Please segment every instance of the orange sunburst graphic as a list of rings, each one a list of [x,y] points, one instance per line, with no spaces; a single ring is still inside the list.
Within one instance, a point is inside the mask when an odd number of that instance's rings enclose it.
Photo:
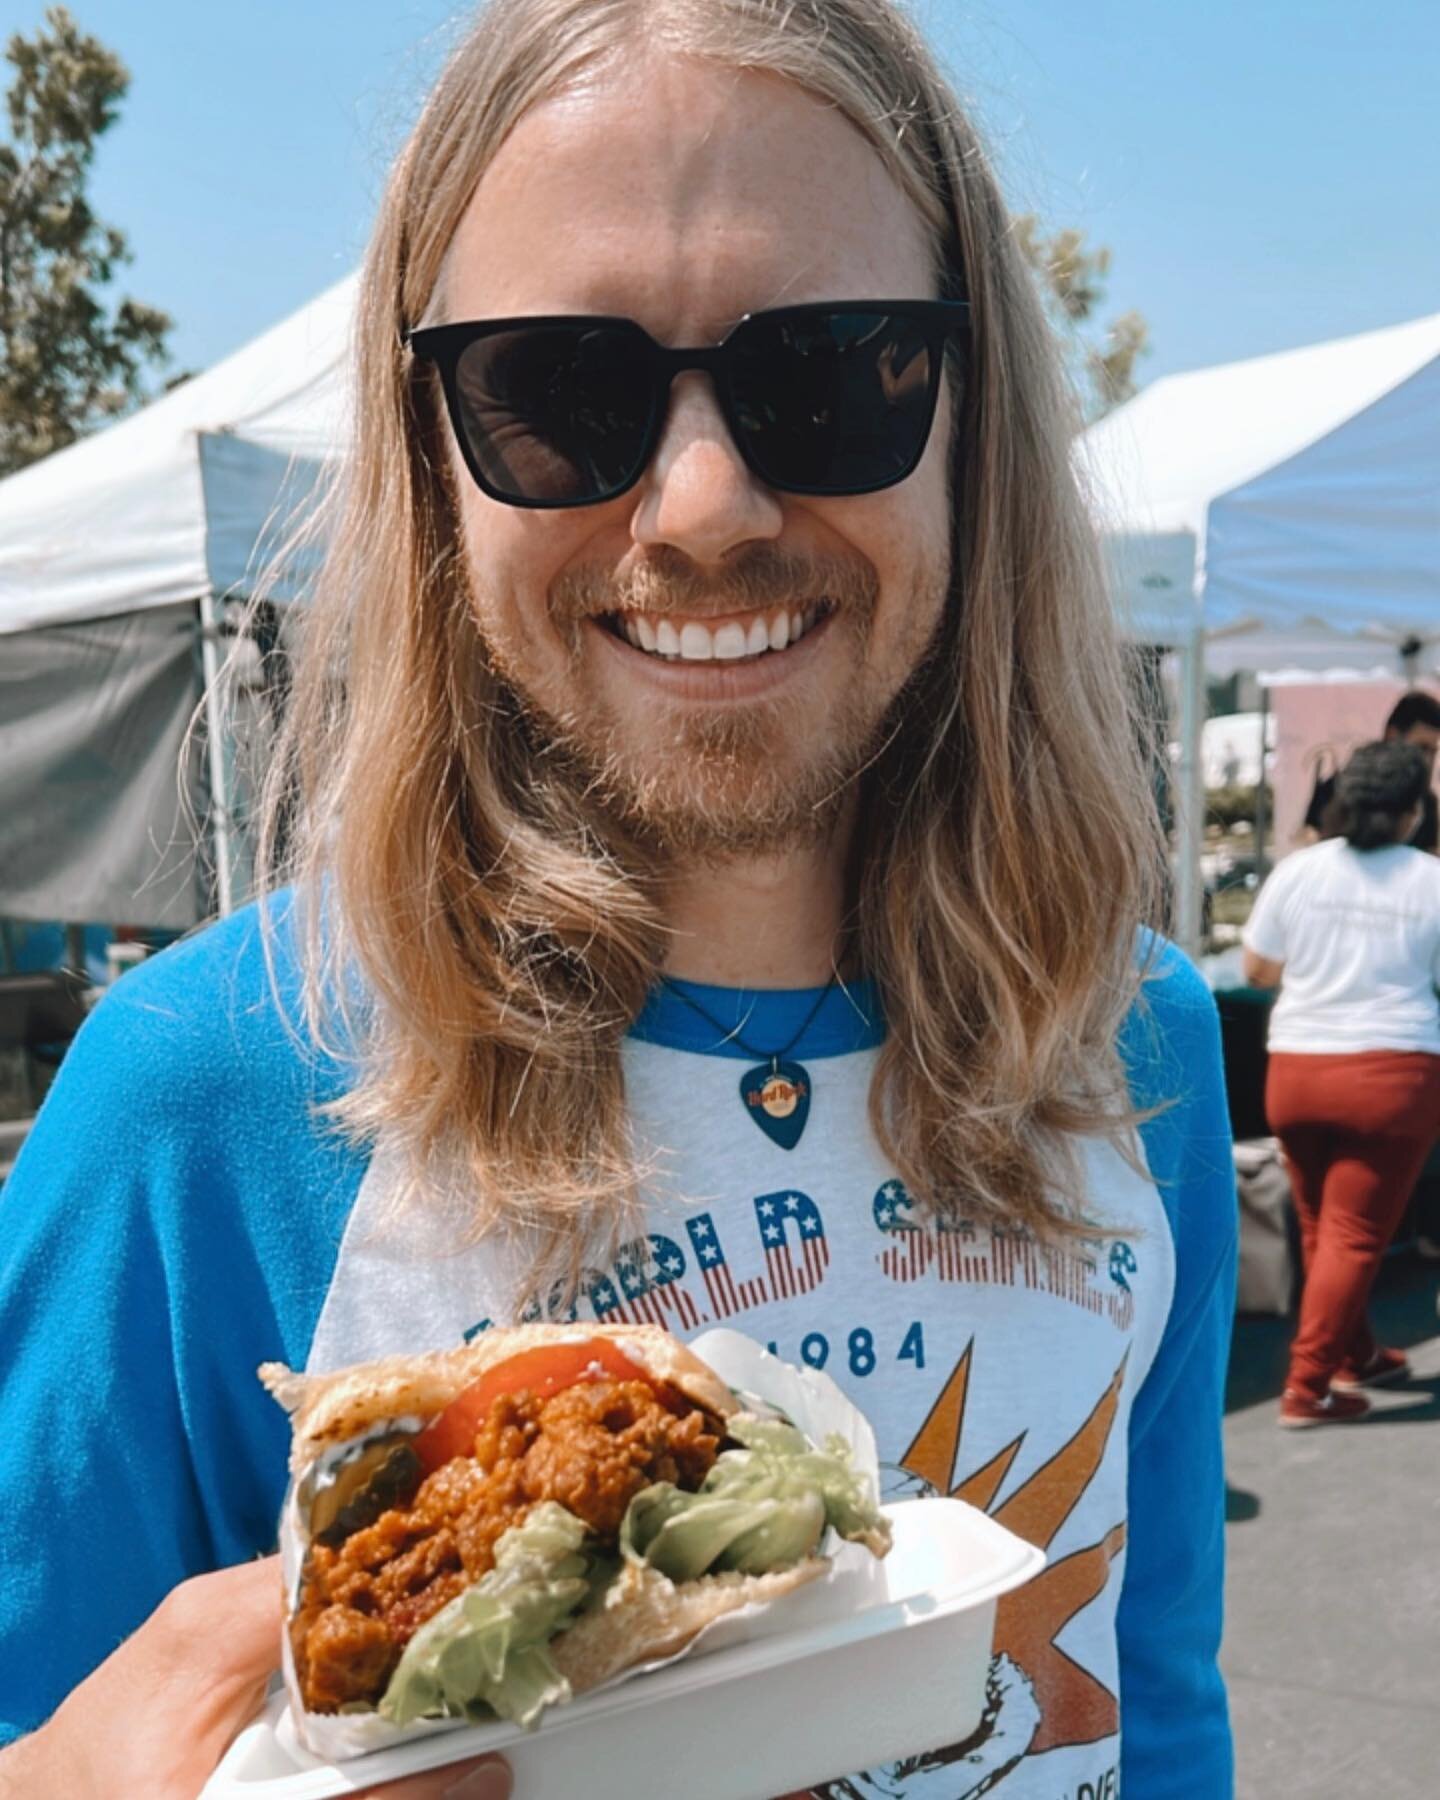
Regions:
[[[904,1468],[941,1494],[947,1493],[975,1505],[1037,1547],[1047,1549],[1084,1494],[1101,1463],[1117,1413],[1126,1362],[1123,1357],[1106,1389],[1074,1436],[997,1508],[993,1503],[1024,1442],[1024,1431],[980,1467],[956,1482],[956,1463],[961,1450],[974,1344],[972,1338],[901,1461]],[[1111,1563],[1126,1539],[1123,1521],[1096,1543],[1048,1565],[1036,1579],[998,1603],[995,1652],[1009,1656],[1032,1681],[1041,1716],[1030,1753],[1095,1742],[1118,1731],[1117,1697],[1055,1645],[1059,1633],[1106,1587]]]

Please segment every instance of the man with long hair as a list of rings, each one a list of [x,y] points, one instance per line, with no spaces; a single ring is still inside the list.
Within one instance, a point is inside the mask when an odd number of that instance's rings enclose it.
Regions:
[[[8,1449],[0,1501],[26,1567],[0,1594],[5,1640],[24,1654],[4,1682],[14,1769],[64,1773],[55,1791],[175,1793],[212,1762],[270,1667],[274,1573],[233,1567],[271,1546],[285,1468],[285,1422],[252,1377],[267,1356],[312,1369],[454,1342],[516,1317],[654,1320],[684,1334],[724,1321],[833,1376],[875,1423],[889,1494],[957,1493],[1048,1550],[1049,1569],[1001,1607],[982,1724],[889,1767],[833,1775],[829,1795],[1042,1800],[1125,1792],[1142,1800],[1217,1800],[1230,1791],[1230,1741],[1218,1668],[1223,1493],[1218,1422],[1233,1280],[1234,1196],[1213,1007],[1189,964],[1146,931],[1162,855],[1117,640],[1069,455],[1073,424],[1052,343],[983,150],[919,36],[888,0],[497,0],[458,46],[397,163],[359,286],[353,448],[334,498],[269,799],[265,900],[131,974],[81,1035],[5,1195]],[[185,1770],[160,1783],[141,1753],[184,1740]]]

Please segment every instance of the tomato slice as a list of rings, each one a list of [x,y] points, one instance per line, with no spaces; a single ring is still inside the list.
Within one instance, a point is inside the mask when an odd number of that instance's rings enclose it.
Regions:
[[[607,1339],[597,1339],[541,1345],[519,1353],[487,1371],[452,1400],[442,1413],[413,1440],[413,1448],[427,1471],[433,1471],[455,1457],[473,1455],[475,1434],[486,1414],[501,1395],[528,1390],[542,1400],[578,1382],[597,1366],[610,1378],[641,1381],[654,1382],[648,1372]]]

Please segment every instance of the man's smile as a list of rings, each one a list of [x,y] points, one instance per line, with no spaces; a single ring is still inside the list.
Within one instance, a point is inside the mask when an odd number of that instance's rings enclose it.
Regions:
[[[834,609],[822,601],[801,606],[781,606],[709,617],[680,614],[625,611],[605,616],[602,623],[636,649],[664,660],[690,662],[745,660],[783,651],[796,644]]]
[[[807,669],[830,636],[837,611],[822,602],[800,610],[777,608],[704,618],[680,614],[629,613],[594,616],[583,622],[604,658],[616,657],[630,677],[640,676],[674,699],[704,702],[742,702],[755,699],[789,683]],[[648,632],[655,648],[646,648],[643,632]],[[765,648],[759,648],[763,630]]]

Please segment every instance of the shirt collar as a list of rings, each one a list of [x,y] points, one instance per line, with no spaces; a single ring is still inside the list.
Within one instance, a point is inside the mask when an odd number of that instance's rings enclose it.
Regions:
[[[807,1061],[853,1053],[879,1046],[885,1035],[877,989],[868,979],[837,984],[821,1000],[822,988],[748,990],[672,980],[656,985],[629,1033],[634,1039],[675,1049],[757,1063],[784,1049],[788,1059]],[[817,1005],[815,1014],[797,1042],[790,1043]],[[748,1048],[742,1047],[731,1034],[737,1032]]]

